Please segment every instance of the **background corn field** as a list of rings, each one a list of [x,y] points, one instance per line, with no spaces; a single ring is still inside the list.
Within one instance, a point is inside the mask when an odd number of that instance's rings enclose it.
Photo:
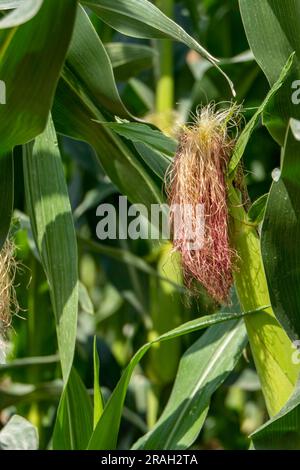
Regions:
[[[299,349],[300,323],[300,108],[297,98],[300,76],[300,0],[155,0],[0,0],[0,81],[5,84],[5,104],[0,104],[0,246],[3,251],[7,238],[15,242],[18,267],[15,280],[19,311],[12,317],[11,328],[1,335],[7,344],[7,358],[0,366],[0,449],[50,449],[63,450],[150,449],[300,449],[300,393],[297,383],[300,367]],[[120,194],[147,207],[166,201],[162,183],[177,147],[178,129],[193,118],[199,105],[234,101],[243,105],[245,120],[228,167],[230,185],[242,158],[251,202],[247,211],[241,206],[238,189],[232,186],[228,196],[232,238],[241,259],[230,306],[218,306],[199,285],[199,296],[190,296],[183,282],[179,257],[172,250],[172,243],[147,240],[98,240],[96,207],[103,202],[118,205]]]

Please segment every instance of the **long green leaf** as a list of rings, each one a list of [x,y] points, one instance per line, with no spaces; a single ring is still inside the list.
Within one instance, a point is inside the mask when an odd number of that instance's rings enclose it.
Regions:
[[[270,90],[267,95],[265,99],[259,107],[251,119],[247,124],[241,134],[236,144],[233,155],[229,163],[228,171],[229,175],[233,176],[236,169],[244,153],[245,149],[259,118],[272,98],[282,86],[288,74],[291,69],[294,58],[294,52],[288,59],[288,60],[280,72],[279,77]]]
[[[220,313],[212,315],[205,316],[182,325],[162,335],[151,342],[144,345],[133,357],[123,374],[118,384],[106,405],[103,413],[92,435],[88,448],[92,450],[97,450],[112,449],[116,447],[119,429],[125,397],[132,373],[135,367],[152,345],[158,342],[170,340],[176,338],[185,334],[200,330],[209,326],[229,320],[235,320],[242,317],[246,314],[236,313],[227,314]]]
[[[68,193],[64,176],[64,171],[56,139],[55,130],[51,118],[44,133],[38,137],[33,145],[29,144],[24,147],[24,179],[27,205],[35,240],[49,284],[57,331],[59,349],[64,380],[66,383],[72,365],[76,338],[78,298],[77,247],[76,239]]]
[[[267,278],[271,301],[275,315],[281,323],[292,340],[300,339],[300,299],[299,295],[300,283],[300,247],[298,241],[300,237],[300,167],[299,163],[300,155],[300,122],[292,120],[288,129],[284,148],[280,180],[273,183],[268,199],[262,231],[262,255]]]
[[[104,46],[101,41],[88,16],[82,7],[79,6],[75,24],[74,32],[67,56],[65,67],[71,69],[72,73],[80,79],[80,86],[84,88],[91,98],[95,105],[121,117],[130,117],[130,115],[121,101],[115,81],[112,66]]]
[[[105,127],[106,126],[113,130],[120,135],[130,140],[135,143],[141,143],[146,144],[152,148],[170,157],[173,157],[177,147],[177,143],[176,141],[157,130],[153,129],[148,125],[141,123],[119,122],[114,123],[105,123]]]
[[[239,0],[240,9],[247,37],[256,60],[265,74],[271,86],[273,86],[277,79],[288,58],[294,51],[296,55],[288,78],[279,92],[274,98],[274,102],[264,115],[264,120],[274,138],[283,146],[287,126],[290,118],[300,119],[300,106],[292,103],[292,95],[295,90],[291,87],[294,81],[299,80],[300,72],[300,47],[299,38],[300,4],[297,0]]]
[[[133,142],[135,148],[147,166],[164,182],[166,172],[171,163],[177,147],[177,142],[157,130],[152,129],[148,124],[126,122],[120,123],[121,122],[111,123],[110,122],[103,125],[115,131],[116,133]]]
[[[165,15],[154,5],[150,2],[146,0],[84,0],[81,2],[88,6],[98,14],[101,18],[105,22],[115,29],[126,35],[141,38],[169,38],[184,43],[190,48],[196,51],[216,66],[225,77],[229,84],[234,95],[234,87],[230,80],[217,64],[218,60],[210,54],[194,39],[186,33],[186,31]]]
[[[26,23],[14,28],[0,31],[0,79],[6,83],[6,105],[0,105],[0,154],[3,155],[12,150],[15,145],[27,142],[43,131],[46,125],[48,116],[52,103],[54,93],[71,36],[73,27],[77,0],[44,0],[42,6],[35,17]],[[27,0],[21,3],[28,4]]]
[[[182,357],[174,386],[167,405],[156,425],[135,444],[134,448],[151,450],[160,449],[188,449],[196,439],[204,423],[207,413],[211,396],[222,383],[233,369],[247,343],[247,336],[244,323],[237,320],[209,328],[207,332],[190,347]]]
[[[160,180],[164,183],[165,179],[166,172],[172,162],[172,159],[164,154],[155,150],[150,146],[141,142],[135,142],[134,146],[140,156],[153,173],[158,176]]]
[[[88,443],[93,427],[93,416],[91,400],[80,377],[74,368],[72,369],[67,386],[64,390],[58,409],[56,422],[53,437],[53,450],[84,450]]]
[[[99,379],[100,367],[100,362],[98,353],[97,348],[97,339],[95,335],[94,339],[93,348],[93,353],[94,375],[94,421],[93,419],[94,424],[94,428],[95,428],[103,412],[104,404],[101,390],[99,382],[100,378]]]

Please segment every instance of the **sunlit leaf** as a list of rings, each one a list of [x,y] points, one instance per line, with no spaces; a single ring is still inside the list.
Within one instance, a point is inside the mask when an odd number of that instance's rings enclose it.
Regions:
[[[59,349],[64,380],[67,381],[73,360],[76,336],[78,301],[77,245],[70,204],[65,180],[63,167],[56,139],[55,129],[50,118],[46,131],[37,138],[34,144],[28,144],[24,149],[23,161],[24,165],[24,178],[26,194],[26,200],[35,241],[38,249],[49,284],[52,302],[56,323]]]
[[[265,99],[259,107],[251,119],[247,124],[240,135],[235,146],[233,155],[231,159],[229,164],[228,171],[229,175],[233,175],[235,170],[243,155],[248,142],[255,127],[259,118],[272,98],[281,87],[283,84],[292,66],[294,58],[294,52],[288,59],[288,60],[281,71],[279,77],[270,90],[267,95]]]
[[[188,449],[196,439],[204,423],[207,414],[211,396],[233,369],[247,343],[246,331],[243,322],[234,321],[209,328],[207,332],[186,351],[181,360],[175,383],[167,405],[154,428],[137,442],[134,448],[151,450],[156,449]]]
[[[0,31],[0,77],[6,87],[6,104],[0,106],[0,152],[2,156],[18,144],[24,144],[43,131],[46,125],[53,98],[54,93],[71,36],[76,8],[76,0],[44,0],[42,6],[37,14],[32,20],[13,29]],[[40,1],[25,1],[21,3],[20,10],[30,4],[40,5]]]
[[[113,449],[116,447],[123,407],[126,394],[130,379],[134,369],[138,363],[153,344],[161,341],[165,341],[173,339],[185,334],[200,330],[209,326],[231,320],[242,318],[246,314],[240,313],[234,313],[228,314],[218,313],[213,315],[205,316],[182,325],[157,338],[151,342],[146,344],[135,354],[130,363],[124,372],[117,386],[114,390],[104,409],[103,413],[92,435],[88,448],[95,450]],[[246,313],[251,314],[252,312]]]
[[[298,1],[292,0],[286,0],[283,2],[280,0],[239,0],[239,4],[242,18],[246,34],[251,48],[257,62],[265,74],[271,87],[275,84],[280,73],[291,54],[295,53],[294,60],[289,74],[284,84],[264,114],[264,121],[274,138],[282,145],[284,144],[286,129],[290,118],[300,119],[300,106],[293,102],[292,95],[296,91],[293,87],[294,81],[299,80],[300,68],[300,46],[298,38],[300,15],[300,5]]]
[[[59,405],[53,437],[53,450],[84,450],[86,447],[92,432],[92,425],[93,419],[92,404],[84,385],[75,369],[72,369],[67,386],[65,388]]]
[[[217,59],[212,56],[209,52],[194,39],[181,27],[161,12],[157,7],[147,0],[84,0],[81,2],[88,6],[96,12],[101,18],[104,21],[112,27],[124,34],[135,37],[146,38],[169,38],[184,43],[190,48],[195,50],[219,68],[217,64]],[[219,70],[225,76],[234,94],[234,88],[232,83],[220,68]]]

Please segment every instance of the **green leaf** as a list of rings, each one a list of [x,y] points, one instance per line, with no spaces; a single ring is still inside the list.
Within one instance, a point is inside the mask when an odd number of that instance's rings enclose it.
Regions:
[[[55,130],[51,118],[44,133],[38,137],[33,145],[29,144],[24,147],[23,163],[24,167],[24,179],[27,205],[35,240],[49,284],[52,303],[56,324],[59,350],[64,379],[66,383],[72,365],[76,338],[78,298],[77,247],[76,239],[68,193],[64,175],[64,171],[56,139]]]
[[[79,6],[77,13],[74,32],[67,56],[66,61],[65,68],[69,69],[80,82],[80,86],[84,88],[93,101],[94,105],[107,110],[111,113],[123,117],[130,117],[129,113],[126,109],[122,102],[118,92],[114,77],[111,63],[107,53],[101,41],[88,16],[82,7]]]
[[[194,332],[215,324],[230,320],[236,320],[247,314],[243,313],[228,313],[230,314],[217,313],[217,314],[205,316],[184,324],[162,335],[151,342],[146,344],[141,348],[137,352],[132,359],[123,374],[117,386],[114,390],[104,409],[103,413],[91,437],[88,448],[92,450],[98,450],[113,449],[116,447],[123,406],[131,376],[135,367],[152,345],[159,342],[173,339],[188,333]]]
[[[169,38],[183,43],[200,54],[216,66],[219,70],[226,78],[234,95],[234,87],[230,80],[217,64],[218,60],[210,54],[194,39],[186,33],[186,31],[165,15],[154,5],[150,2],[146,0],[84,0],[83,3],[89,7],[104,21],[113,28],[124,34],[134,37],[141,38]]]
[[[166,155],[170,157],[173,157],[177,147],[177,142],[171,138],[167,136],[158,130],[153,129],[148,125],[142,123],[124,122],[117,122],[115,123],[105,123],[104,125],[108,127],[113,130],[120,135],[130,140],[135,143],[140,143],[145,144],[153,149]]]
[[[292,66],[294,59],[294,52],[289,57],[286,63],[283,67],[280,73],[279,77],[270,90],[264,100],[255,113],[251,119],[247,124],[239,137],[234,149],[233,155],[229,163],[228,169],[228,173],[232,178],[234,175],[234,173],[243,155],[249,140],[253,132],[259,118],[272,98],[276,93],[282,86]]]
[[[116,79],[124,81],[131,77],[139,74],[143,70],[151,67],[157,54],[156,50],[147,46],[136,44],[129,44],[121,42],[116,42],[112,43],[106,43],[105,47],[110,59]]]
[[[167,170],[171,163],[177,147],[177,142],[159,131],[153,129],[149,126],[141,123],[119,122],[115,123],[104,123],[103,125],[111,129],[123,137],[133,142],[134,146],[141,157],[148,167],[163,181]]]
[[[4,157],[0,158],[0,187],[2,192],[1,196],[0,205],[0,250],[1,250],[8,235],[10,226],[13,208],[14,192],[14,177],[13,158],[12,154],[9,154]]]
[[[300,450],[300,386],[298,384],[294,393],[280,412],[257,430],[249,437],[252,437],[254,449],[259,450]]]
[[[264,116],[264,120],[269,130],[275,139],[283,146],[287,126],[290,118],[300,119],[300,106],[292,103],[292,95],[295,90],[292,87],[293,82],[299,79],[300,73],[300,47],[298,30],[300,19],[300,5],[298,1],[292,0],[285,0],[284,2],[280,0],[239,0],[240,9],[244,26],[249,43],[257,62],[265,74],[269,82],[270,86],[274,85],[285,63],[292,53],[295,52],[295,58],[288,78],[279,92],[275,97],[274,101]]]
[[[71,36],[77,4],[76,0],[44,0],[43,4],[38,13],[32,20],[13,29],[4,30],[0,31],[0,76],[6,87],[6,105],[0,106],[0,154],[4,155],[11,150],[16,144],[24,144],[43,131],[46,125],[58,79]],[[27,0],[21,4],[27,4]]]
[[[255,225],[259,225],[263,220],[268,197],[268,194],[264,194],[255,201],[250,208],[248,214],[249,221]]]
[[[17,415],[14,415],[0,432],[0,450],[38,450],[38,438],[37,429],[28,421],[22,417]]]
[[[154,174],[158,176],[162,182],[164,182],[167,169],[168,169],[172,161],[172,159],[163,154],[159,152],[154,150],[149,145],[139,142],[137,142],[133,145],[147,166],[152,170]]]
[[[300,154],[300,144],[299,137],[300,121],[291,120],[287,133],[283,154],[281,173],[279,181],[274,181],[269,196],[262,231],[262,255],[273,309],[276,316],[292,340],[300,338],[300,299],[299,295],[300,283],[300,247],[298,241],[300,237],[300,168],[299,164]]]
[[[104,406],[104,404],[101,390],[99,382],[100,364],[99,356],[97,350],[97,340],[96,336],[94,337],[93,350],[94,375],[94,430],[103,412]]]
[[[247,343],[246,329],[242,321],[233,321],[209,328],[185,353],[181,359],[175,383],[169,400],[160,418],[154,427],[134,445],[135,449],[159,450],[163,449],[172,450],[189,448],[197,438],[205,420],[208,410],[211,396],[224,381],[235,366]]]
[[[93,416],[91,400],[80,377],[73,367],[70,375],[68,383],[63,392],[57,413],[57,417],[54,430],[53,439],[53,450],[84,450],[88,443],[93,427]]]

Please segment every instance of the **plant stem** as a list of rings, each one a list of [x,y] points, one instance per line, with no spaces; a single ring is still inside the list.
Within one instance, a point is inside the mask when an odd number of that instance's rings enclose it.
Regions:
[[[156,90],[156,109],[157,113],[162,115],[162,128],[170,129],[172,125],[172,113],[174,106],[174,77],[173,73],[174,69],[173,44],[172,40],[166,39],[159,41],[158,46],[159,53],[158,76]],[[174,11],[174,0],[157,0],[157,5],[159,9],[169,17],[172,18]]]
[[[246,327],[253,356],[270,416],[274,416],[287,401],[293,391],[299,374],[300,368],[292,362],[292,343],[278,322],[271,307],[263,311],[245,318]],[[240,303],[244,311],[254,310],[263,305],[270,305],[270,299],[260,249],[260,240],[256,229],[248,224],[247,216],[237,192],[232,186],[229,192],[231,223],[231,240],[238,253],[239,259],[237,269],[234,275],[236,288]]]

